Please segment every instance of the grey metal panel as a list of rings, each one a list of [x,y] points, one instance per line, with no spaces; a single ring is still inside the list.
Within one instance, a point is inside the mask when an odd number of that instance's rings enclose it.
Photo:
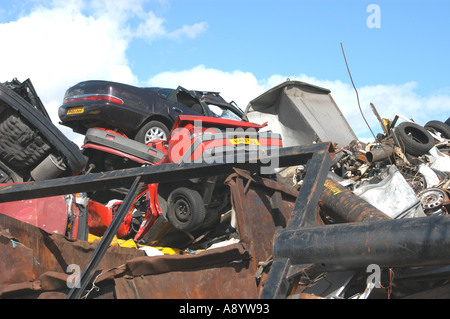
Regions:
[[[273,88],[250,102],[245,112],[246,117],[249,121],[261,124],[268,121],[267,129],[282,135],[284,146],[290,146],[306,144],[310,144],[314,142],[328,142],[337,143],[338,148],[348,145],[353,140],[357,140],[356,136],[335,102],[332,97],[329,90],[298,81],[287,81]]]

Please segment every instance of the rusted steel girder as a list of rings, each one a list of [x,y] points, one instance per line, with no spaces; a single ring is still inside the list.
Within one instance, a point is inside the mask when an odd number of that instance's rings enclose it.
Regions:
[[[97,267],[105,254],[125,217],[140,189],[142,188],[143,184],[137,176],[129,192],[126,196],[120,208],[114,217],[113,221],[108,227],[99,244],[96,248],[89,261],[88,264],[83,271],[74,286],[69,293],[67,297],[69,299],[79,299],[92,278]]]
[[[318,152],[333,152],[331,143],[321,143],[308,145],[280,148],[278,152],[266,155],[251,153],[243,155],[224,157],[222,162],[206,163],[174,163],[134,168],[60,178],[49,180],[8,185],[0,187],[0,202],[4,202],[84,192],[106,190],[121,187],[130,187],[137,176],[141,176],[141,181],[147,183],[156,183],[177,181],[200,177],[213,176],[233,173],[233,168],[240,168],[251,171],[255,171],[274,162],[279,167],[285,167],[304,164]]]
[[[391,219],[391,217],[385,214],[369,203],[346,188],[342,186],[336,181],[328,178],[325,182],[323,191],[320,197],[319,205],[323,211],[339,222],[351,222],[374,221]]]
[[[297,265],[312,265],[313,272],[353,270],[366,267],[371,264],[376,264],[382,267],[402,267],[450,265],[450,215],[417,218],[409,218],[363,222],[337,224],[286,230],[278,233],[274,239],[274,259],[280,259],[289,258],[291,263]]]
[[[266,284],[260,298],[285,298],[289,293],[296,276],[303,271],[310,273],[318,273],[332,271],[348,271],[366,267],[371,264],[376,264],[381,267],[397,267],[438,266],[450,264],[450,216],[438,216],[418,218],[392,219],[332,180],[327,179],[320,201],[321,208],[339,218],[340,224],[324,225],[309,225],[295,229],[294,227],[277,230],[273,240],[273,262],[270,273],[272,281]]]
[[[324,187],[324,183],[330,168],[332,159],[329,152],[324,149],[314,153],[312,157],[307,164],[305,177],[290,218],[287,227],[277,232],[275,236],[280,232],[287,230],[296,230],[302,227],[314,226],[318,224],[316,211],[319,199]],[[292,282],[290,277],[294,266],[289,258],[283,256],[282,258],[274,257],[268,277],[260,296],[263,299],[267,299],[284,298],[289,292]],[[278,249],[278,244],[274,242],[273,253]]]

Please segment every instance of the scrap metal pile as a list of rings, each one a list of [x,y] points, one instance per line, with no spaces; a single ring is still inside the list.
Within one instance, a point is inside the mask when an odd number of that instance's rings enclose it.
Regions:
[[[106,298],[110,299],[189,298],[228,299],[318,298],[341,299],[393,298],[448,298],[450,273],[449,197],[450,187],[450,125],[439,121],[431,121],[422,126],[400,115],[391,120],[380,118],[381,132],[371,144],[359,141],[327,90],[303,82],[287,81],[251,101],[243,114],[233,103],[226,103],[217,92],[190,91],[185,89],[138,88],[110,82],[85,81],[68,90],[59,114],[63,124],[86,136],[81,151],[52,124],[30,81],[13,81],[0,84],[0,298]],[[152,112],[143,108],[150,99]]]

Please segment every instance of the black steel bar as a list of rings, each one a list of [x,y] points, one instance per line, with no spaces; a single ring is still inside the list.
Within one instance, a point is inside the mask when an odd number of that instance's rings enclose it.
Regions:
[[[98,266],[110,245],[119,228],[131,206],[135,198],[143,185],[143,182],[140,182],[140,177],[136,177],[134,182],[114,218],[102,237],[98,245],[92,255],[87,265],[81,274],[76,283],[70,291],[66,298],[69,299],[79,299],[85,290],[93,275],[95,270]]]
[[[324,184],[331,166],[331,157],[327,150],[321,150],[314,153],[313,156],[306,167],[306,174],[303,180],[303,183],[298,196],[296,200],[292,215],[291,216],[287,228],[294,228],[317,225],[316,207],[317,208],[319,199],[323,190]]]
[[[279,299],[285,297],[289,292],[290,287],[290,283],[287,279],[289,271],[292,265],[289,258],[276,258],[273,262],[270,268],[269,276],[264,285],[264,287],[260,295],[260,299]]]
[[[137,176],[141,176],[143,182],[150,183],[170,182],[189,179],[189,178],[202,177],[233,173],[233,168],[239,168],[254,171],[271,163],[278,163],[277,167],[284,167],[303,164],[312,157],[315,152],[328,151],[332,148],[330,143],[321,143],[294,147],[281,148],[276,152],[268,155],[254,154],[247,154],[243,159],[241,155],[225,157],[222,162],[208,163],[174,163],[119,170],[46,180],[37,182],[22,183],[4,186],[0,186],[0,202],[4,202],[61,195],[74,193],[104,190],[120,187],[129,187]]]
[[[317,225],[317,218],[316,210],[318,206],[318,202],[324,186],[325,181],[331,165],[331,157],[328,149],[323,149],[315,152],[306,167],[306,174],[301,188],[295,203],[294,208],[286,228],[278,231],[273,238],[275,238],[286,229],[296,229],[308,226]],[[293,266],[291,258],[287,255],[280,258],[274,256],[272,265],[266,282],[260,296],[261,299],[274,299],[285,298],[291,286],[292,281],[288,274]],[[274,240],[273,251],[278,250],[278,246]]]
[[[275,248],[273,253],[274,259],[280,259],[289,258],[292,264],[314,264],[313,270],[318,272],[329,271],[343,271],[364,268],[371,264],[376,264],[381,267],[404,267],[450,265],[450,215],[418,218],[410,218],[338,224],[302,228],[298,229],[287,229],[279,234],[274,241]]]

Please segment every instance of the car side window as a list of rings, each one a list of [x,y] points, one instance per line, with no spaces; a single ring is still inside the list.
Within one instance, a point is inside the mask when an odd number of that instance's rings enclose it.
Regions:
[[[165,99],[169,99],[168,98],[170,95],[174,90],[172,89],[162,89],[158,91],[158,94]]]

